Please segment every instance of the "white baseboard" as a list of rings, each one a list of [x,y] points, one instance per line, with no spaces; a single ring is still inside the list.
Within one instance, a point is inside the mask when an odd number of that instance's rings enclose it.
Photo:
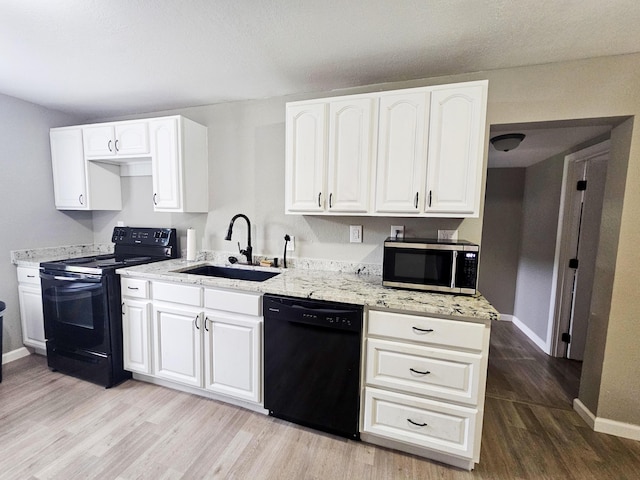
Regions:
[[[640,441],[640,425],[632,424],[595,416],[580,400],[576,398],[573,403],[574,409],[585,422],[596,432],[612,435],[637,441]]]
[[[30,355],[31,353],[26,347],[22,347],[15,350],[6,353],[2,355],[2,364],[8,363],[24,357]]]
[[[536,334],[526,325],[515,316],[512,316],[511,322],[520,330],[534,343],[545,353],[550,354],[550,348],[546,341],[541,338]]]
[[[499,321],[502,321],[513,322],[513,318],[517,318],[513,316],[515,315],[505,314],[500,314],[499,317]]]

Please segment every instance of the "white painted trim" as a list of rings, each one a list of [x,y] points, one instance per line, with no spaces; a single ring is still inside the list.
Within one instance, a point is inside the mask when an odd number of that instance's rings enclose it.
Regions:
[[[514,319],[518,320],[516,319],[518,318],[513,315],[507,314],[501,314],[500,313],[499,318],[500,321],[513,322]]]
[[[6,353],[2,355],[2,363],[3,365],[27,356],[32,353],[25,347],[22,347]]]
[[[550,355],[550,347],[548,343],[533,332],[530,328],[517,318],[518,317],[512,316],[512,323],[518,328],[533,342],[542,350],[546,353]]]
[[[607,434],[638,441],[640,441],[640,425],[627,423],[595,416],[580,400],[576,398],[573,403],[574,409],[579,415],[595,432]]]
[[[567,203],[570,192],[567,185],[569,177],[569,164],[578,161],[584,161],[610,153],[611,141],[607,140],[600,143],[566,156],[564,160],[563,175],[556,241],[551,291],[551,298],[547,328],[547,338],[545,343],[550,346],[545,350],[548,354],[558,357],[564,354],[564,346],[561,341],[561,331],[560,319],[562,314],[564,277],[567,270],[560,265],[566,265],[570,257],[568,250],[568,238],[566,222],[571,206]]]

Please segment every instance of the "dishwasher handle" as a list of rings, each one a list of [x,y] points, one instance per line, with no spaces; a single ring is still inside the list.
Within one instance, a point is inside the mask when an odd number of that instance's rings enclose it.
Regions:
[[[330,328],[358,332],[362,331],[362,307],[354,305],[331,303],[333,302],[311,301],[287,297],[274,297],[265,295],[263,308],[265,321],[284,321],[312,325],[325,328]]]

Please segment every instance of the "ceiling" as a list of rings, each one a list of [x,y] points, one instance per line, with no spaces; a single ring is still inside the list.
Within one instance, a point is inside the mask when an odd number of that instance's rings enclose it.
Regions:
[[[87,118],[97,118],[299,93],[325,92],[341,88],[608,55],[640,52],[640,3],[636,0],[517,0],[253,0],[1,0],[0,5],[0,93]]]

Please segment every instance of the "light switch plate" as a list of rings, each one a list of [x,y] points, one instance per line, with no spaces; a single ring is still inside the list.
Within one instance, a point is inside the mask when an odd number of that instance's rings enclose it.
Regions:
[[[362,243],[362,225],[350,225],[350,242],[353,243]]]
[[[458,231],[456,230],[438,230],[438,240],[449,240],[454,241],[458,240]]]

